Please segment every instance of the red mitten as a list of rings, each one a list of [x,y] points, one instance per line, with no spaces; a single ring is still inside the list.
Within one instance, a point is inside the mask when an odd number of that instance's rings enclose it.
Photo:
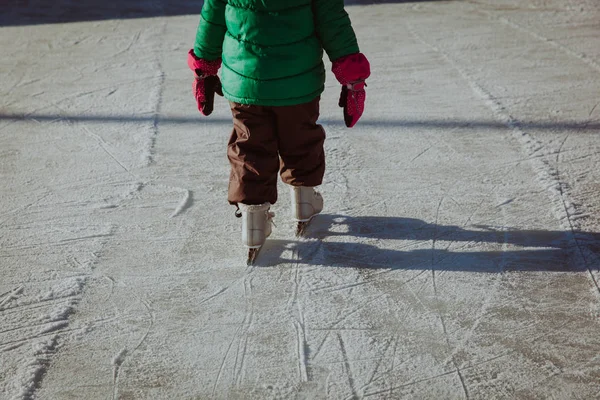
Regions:
[[[366,85],[365,81],[370,75],[370,64],[366,57],[361,53],[357,53],[339,58],[333,62],[332,70],[340,84],[342,84],[342,88],[339,105],[344,111],[344,120],[347,127],[353,127],[362,115],[366,98],[366,93],[364,89]]]
[[[195,75],[195,79],[193,83],[193,93],[197,102],[198,109],[203,115],[207,116],[211,114],[213,110],[215,92],[223,97],[221,83],[217,75],[218,70],[221,65],[221,59],[210,61],[198,58],[192,49],[188,54],[188,65]]]

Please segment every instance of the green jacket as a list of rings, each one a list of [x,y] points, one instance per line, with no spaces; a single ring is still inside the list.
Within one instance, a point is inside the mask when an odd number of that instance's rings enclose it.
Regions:
[[[270,106],[281,106],[301,104],[312,100],[324,91],[325,73],[322,59],[324,49],[332,61],[343,56],[359,52],[357,41],[342,0],[205,0],[194,46],[195,56],[209,60],[223,59],[221,78],[225,98],[236,103]]]

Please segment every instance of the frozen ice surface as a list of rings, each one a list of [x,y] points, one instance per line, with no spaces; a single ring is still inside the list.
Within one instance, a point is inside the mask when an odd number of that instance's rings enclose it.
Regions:
[[[140,1],[100,2],[9,0],[10,10],[0,17],[0,388],[1,399],[582,399],[600,398],[600,96],[600,3],[594,0],[539,0],[378,2],[352,1],[349,10],[361,47],[372,63],[365,116],[353,130],[345,129],[337,102],[339,86],[330,75],[321,103],[328,165],[324,185],[325,211],[312,221],[305,238],[295,239],[285,187],[275,208],[277,227],[252,268],[245,265],[246,249],[240,246],[239,222],[226,202],[228,167],[225,151],[231,124],[227,101],[218,98],[213,116],[201,118],[193,101],[185,54],[193,42],[200,5],[193,2]]]

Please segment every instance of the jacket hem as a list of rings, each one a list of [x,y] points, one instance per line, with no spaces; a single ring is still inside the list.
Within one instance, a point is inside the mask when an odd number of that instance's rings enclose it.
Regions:
[[[298,97],[278,99],[260,99],[239,97],[229,93],[223,88],[224,97],[228,100],[232,102],[246,105],[269,106],[290,106],[308,103],[321,95],[324,90],[324,86],[312,93]]]

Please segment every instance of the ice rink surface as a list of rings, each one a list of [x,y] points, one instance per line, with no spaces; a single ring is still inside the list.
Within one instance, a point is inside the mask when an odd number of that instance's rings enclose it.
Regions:
[[[145,1],[99,2],[12,0],[0,24],[0,399],[88,399],[600,399],[600,3],[595,0],[510,0],[387,2],[373,6],[355,0],[348,8],[362,50],[372,62],[365,116],[353,130],[345,129],[337,102],[340,87],[330,74],[321,103],[328,166],[322,190],[326,203],[324,213],[314,220],[304,239],[294,238],[286,187],[281,186],[274,233],[253,267],[246,267],[237,220],[226,200],[229,167],[225,152],[231,126],[228,103],[219,97],[214,114],[204,119],[196,110],[185,56],[194,39],[200,5],[187,2]]]

